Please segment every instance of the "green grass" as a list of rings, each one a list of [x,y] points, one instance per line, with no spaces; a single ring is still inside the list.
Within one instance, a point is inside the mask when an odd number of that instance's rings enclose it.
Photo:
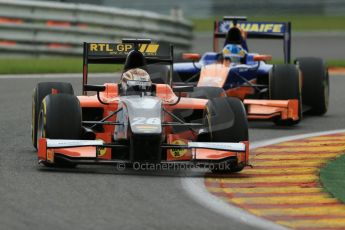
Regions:
[[[326,60],[326,66],[331,67],[345,67],[345,60]],[[268,63],[273,64],[283,64],[283,60],[271,60],[273,61],[269,61]]]
[[[327,66],[332,67],[345,67],[345,60],[327,60],[326,62]]]
[[[0,59],[0,74],[29,74],[58,73],[82,73],[82,58],[17,58],[10,59]],[[99,65],[89,65],[89,72],[98,73],[114,72],[118,72],[122,69],[122,65],[113,65],[109,64],[105,65],[97,64]]]
[[[18,59],[0,59],[0,74],[34,74],[57,73],[82,73],[82,61],[77,58],[22,58]],[[94,73],[109,73],[118,72],[122,70],[122,65],[100,64],[96,65],[89,65],[89,72]],[[345,67],[345,60],[331,60],[326,62],[329,67]],[[283,61],[275,60],[270,63],[276,64],[283,63]]]
[[[248,17],[248,21],[279,21],[283,22],[290,21],[292,24],[292,31],[316,31],[320,30],[329,31],[336,30],[345,31],[345,16],[330,16],[308,15],[294,15],[290,16],[260,16]],[[196,32],[213,31],[213,21],[218,17],[211,17],[213,18],[191,19],[195,27],[194,28]],[[219,16],[218,19],[222,19]]]
[[[325,189],[329,192],[335,197],[345,203],[345,155],[343,155],[336,159],[337,160],[332,161],[325,166],[327,167],[322,168],[320,172],[320,175],[321,181]]]

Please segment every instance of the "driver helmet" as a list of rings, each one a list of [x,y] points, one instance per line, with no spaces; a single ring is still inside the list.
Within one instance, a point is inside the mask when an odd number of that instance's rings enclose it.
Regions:
[[[246,54],[246,52],[242,47],[241,45],[232,44],[228,44],[223,48],[222,52],[224,59],[227,59],[231,61],[232,62],[237,63],[241,63],[243,60]]]
[[[149,74],[144,70],[140,68],[135,68],[127,71],[122,74],[121,81],[121,86],[123,91],[126,92],[130,89],[131,91],[142,92],[149,92],[151,89],[152,83]]]

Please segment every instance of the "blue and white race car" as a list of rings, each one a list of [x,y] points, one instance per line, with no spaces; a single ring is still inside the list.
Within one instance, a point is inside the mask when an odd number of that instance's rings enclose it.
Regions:
[[[292,65],[291,60],[291,22],[247,22],[246,17],[228,16],[221,21],[216,21],[214,25],[213,42],[214,51],[205,53],[201,56],[197,54],[184,54],[184,58],[193,62],[174,63],[174,82],[192,83],[197,86],[191,96],[196,97],[210,98],[220,94],[240,98],[246,106],[248,119],[265,120],[269,119],[280,125],[294,125],[300,121],[303,113],[308,111],[310,114],[321,115],[327,112],[329,97],[329,84],[328,71],[322,58],[308,57],[297,58]],[[246,41],[251,38],[260,39],[283,39],[284,57],[284,64],[268,64],[272,57],[271,55],[262,55],[250,52]],[[219,52],[219,44],[221,37],[225,40]]]

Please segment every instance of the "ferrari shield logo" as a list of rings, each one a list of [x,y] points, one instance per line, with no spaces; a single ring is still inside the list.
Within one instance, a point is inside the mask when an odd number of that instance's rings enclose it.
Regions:
[[[176,149],[171,149],[170,152],[172,156],[172,157],[177,158],[184,156],[187,152],[187,149],[180,149],[174,148]],[[177,145],[187,145],[187,142],[186,141],[181,139],[177,139],[172,142],[172,144]]]

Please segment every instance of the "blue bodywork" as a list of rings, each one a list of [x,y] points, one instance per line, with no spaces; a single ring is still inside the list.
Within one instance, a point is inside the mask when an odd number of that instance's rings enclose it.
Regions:
[[[255,79],[259,77],[268,77],[269,72],[272,67],[272,64],[267,64],[262,61],[253,61],[254,54],[249,54],[246,55],[244,64],[240,64],[232,63],[230,71],[229,71],[227,79],[223,87],[225,91],[231,88],[239,87],[246,82],[243,78],[249,81]],[[218,62],[220,54],[213,52],[206,52],[201,58],[198,62],[192,63],[178,63],[174,64],[174,72],[182,79],[186,82],[185,76],[191,76],[199,73],[203,66],[212,64]]]

